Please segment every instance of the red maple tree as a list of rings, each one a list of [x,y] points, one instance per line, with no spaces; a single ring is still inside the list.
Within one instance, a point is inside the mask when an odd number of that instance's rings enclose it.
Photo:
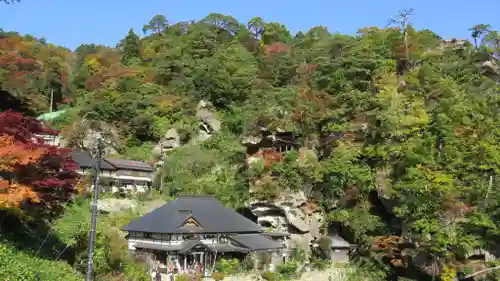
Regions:
[[[38,120],[11,111],[0,112],[0,208],[10,208],[23,209],[28,206],[43,207],[37,210],[41,213],[55,213],[59,211],[61,206],[69,200],[75,194],[78,175],[75,171],[76,167],[70,156],[71,150],[45,144],[42,137],[36,136],[40,134],[55,133],[45,128]]]

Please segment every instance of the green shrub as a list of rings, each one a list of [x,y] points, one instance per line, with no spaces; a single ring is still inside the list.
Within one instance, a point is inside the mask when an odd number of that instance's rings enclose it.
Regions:
[[[213,272],[211,277],[216,281],[220,281],[224,279],[225,277],[224,273],[220,272]]]
[[[320,258],[314,258],[311,260],[311,264],[313,268],[321,270],[325,270],[331,263],[329,260],[325,260]]]
[[[280,281],[280,275],[277,273],[275,272],[267,271],[262,274],[262,276],[263,278],[268,281]]]
[[[0,277],[8,277],[1,280],[30,281],[46,280],[55,281],[80,281],[85,280],[83,276],[74,270],[66,263],[62,261],[51,261],[40,258],[34,257],[34,255],[22,252],[7,244],[2,244],[0,241]]]
[[[147,265],[139,263],[133,260],[126,260],[123,264],[123,271],[125,276],[128,280],[139,281],[148,281],[152,278],[148,272]]]
[[[245,257],[245,258],[241,263],[241,270],[247,272],[247,271],[251,271],[254,267],[254,262],[253,258],[249,255]]]
[[[277,272],[285,279],[291,279],[295,277],[296,277],[298,269],[298,265],[296,261],[290,261],[283,264],[278,265],[277,268]]]
[[[175,280],[178,281],[191,281],[191,277],[187,274],[181,274],[177,276],[176,275]]]
[[[218,261],[215,265],[215,271],[223,273],[227,275],[230,275],[239,273],[241,269],[239,260],[237,259],[226,259],[222,258],[222,259]]]

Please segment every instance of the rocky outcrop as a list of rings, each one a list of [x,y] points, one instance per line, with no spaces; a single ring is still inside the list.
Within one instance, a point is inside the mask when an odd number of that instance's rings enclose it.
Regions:
[[[334,266],[322,271],[314,270],[304,272],[300,277],[294,280],[301,281],[326,281],[330,280],[341,281],[353,280],[353,277],[355,273],[355,268],[351,267],[339,266]],[[228,281],[263,281],[267,280],[260,275],[252,274],[245,274],[243,275],[232,276],[228,276],[223,280]],[[213,281],[213,278],[206,278],[205,281]],[[365,281],[366,279],[359,278],[358,281]]]
[[[98,211],[106,213],[113,213],[120,212],[135,208],[137,207],[137,203],[133,200],[127,199],[119,199],[109,198],[107,199],[99,199],[97,207]]]
[[[121,140],[119,130],[113,126],[102,122],[84,120],[76,123],[62,131],[60,138],[60,146],[92,151],[96,146],[96,141],[99,137],[105,144],[103,147],[103,152],[105,155],[114,154],[118,154]]]
[[[130,210],[131,208],[141,214],[149,213],[151,211],[162,206],[166,203],[165,201],[160,199],[149,201],[143,202],[139,202],[135,200],[129,199],[105,198],[107,199],[99,199],[97,208],[99,212],[108,213],[116,213]]]
[[[495,60],[492,59],[484,62],[483,62],[482,66],[483,74],[495,80],[500,80],[500,68],[498,64]]]
[[[200,121],[200,126],[204,126],[207,131],[211,132],[216,132],[220,130],[221,128],[221,123],[214,112],[210,110],[211,104],[207,102],[202,100],[198,104],[196,112],[196,116]]]
[[[221,127],[221,121],[219,120],[214,112],[209,109],[213,106],[210,103],[202,100],[198,104],[196,111],[196,116],[199,121],[199,129],[198,134],[196,138],[192,140],[194,143],[198,142],[202,142],[207,140],[216,132],[220,131]]]
[[[283,193],[274,200],[265,201],[261,200],[248,203],[248,209],[257,217],[257,221],[261,226],[271,228],[277,232],[285,232],[291,234],[290,239],[287,243],[287,247],[298,247],[308,252],[314,241],[320,237],[320,227],[323,223],[324,219],[322,214],[316,209],[315,205],[308,200],[303,192],[295,193]]]
[[[207,140],[216,132],[220,131],[222,125],[215,112],[211,110],[212,105],[208,102],[201,100],[198,104],[196,110],[196,116],[198,120],[198,134],[189,142],[192,144],[203,142]],[[161,149],[162,145],[165,152],[173,149],[178,148],[184,145],[181,141],[181,137],[178,130],[175,128],[170,128],[155,146],[152,151],[154,155],[159,156]]]
[[[498,61],[498,59],[486,52],[485,52],[480,51],[473,54],[472,59],[477,67],[480,69],[483,75],[487,76],[496,81],[500,81],[500,67]]]
[[[163,150],[166,151],[171,150],[177,148],[181,146],[181,139],[180,135],[177,130],[178,129],[172,128],[170,128],[161,139],[159,143],[154,147],[153,152],[154,155],[159,156],[161,152],[163,145]]]

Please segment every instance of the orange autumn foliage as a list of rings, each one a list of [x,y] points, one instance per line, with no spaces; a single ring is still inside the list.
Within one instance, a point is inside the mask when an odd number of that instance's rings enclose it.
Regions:
[[[22,202],[29,201],[34,203],[38,203],[41,201],[37,195],[30,187],[18,184],[12,184],[8,181],[4,180],[0,180],[0,208],[18,208]]]
[[[14,137],[3,134],[0,137],[0,171],[7,172],[14,172],[19,165],[24,166],[36,163],[46,153],[46,149],[42,147],[35,147],[31,148],[19,142],[14,141]],[[21,184],[17,184],[14,180],[8,181],[0,178],[0,207],[5,208],[19,207],[20,203],[26,201],[37,203],[40,201],[36,193],[29,187]]]
[[[14,141],[14,137],[2,134],[0,136],[0,170],[5,171],[13,171],[13,167],[16,165],[28,165],[37,162],[47,151],[47,149],[40,147],[33,147],[31,148],[23,144]]]
[[[71,150],[46,144],[40,135],[47,134],[56,134],[56,132],[44,127],[42,123],[35,119],[13,111],[0,112],[0,208],[15,209],[37,216],[56,216],[76,192],[75,187],[78,176],[75,171],[76,165],[70,154]]]

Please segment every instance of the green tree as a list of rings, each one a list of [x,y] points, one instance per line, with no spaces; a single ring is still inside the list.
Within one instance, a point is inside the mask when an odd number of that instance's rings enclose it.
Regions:
[[[157,36],[161,35],[164,30],[169,26],[168,22],[165,16],[163,15],[155,15],[149,22],[149,23],[143,26],[143,33],[145,34],[149,32],[152,32],[152,34]]]
[[[470,32],[471,30],[471,35],[474,40],[475,45],[476,49],[479,45],[479,43],[484,36],[491,31],[491,25],[487,24],[478,24],[469,29]]]
[[[140,40],[139,36],[135,33],[133,29],[130,29],[127,35],[124,39],[120,41],[119,47],[121,47],[122,51],[122,57],[121,61],[123,65],[127,66],[136,65],[139,63],[140,57]]]

